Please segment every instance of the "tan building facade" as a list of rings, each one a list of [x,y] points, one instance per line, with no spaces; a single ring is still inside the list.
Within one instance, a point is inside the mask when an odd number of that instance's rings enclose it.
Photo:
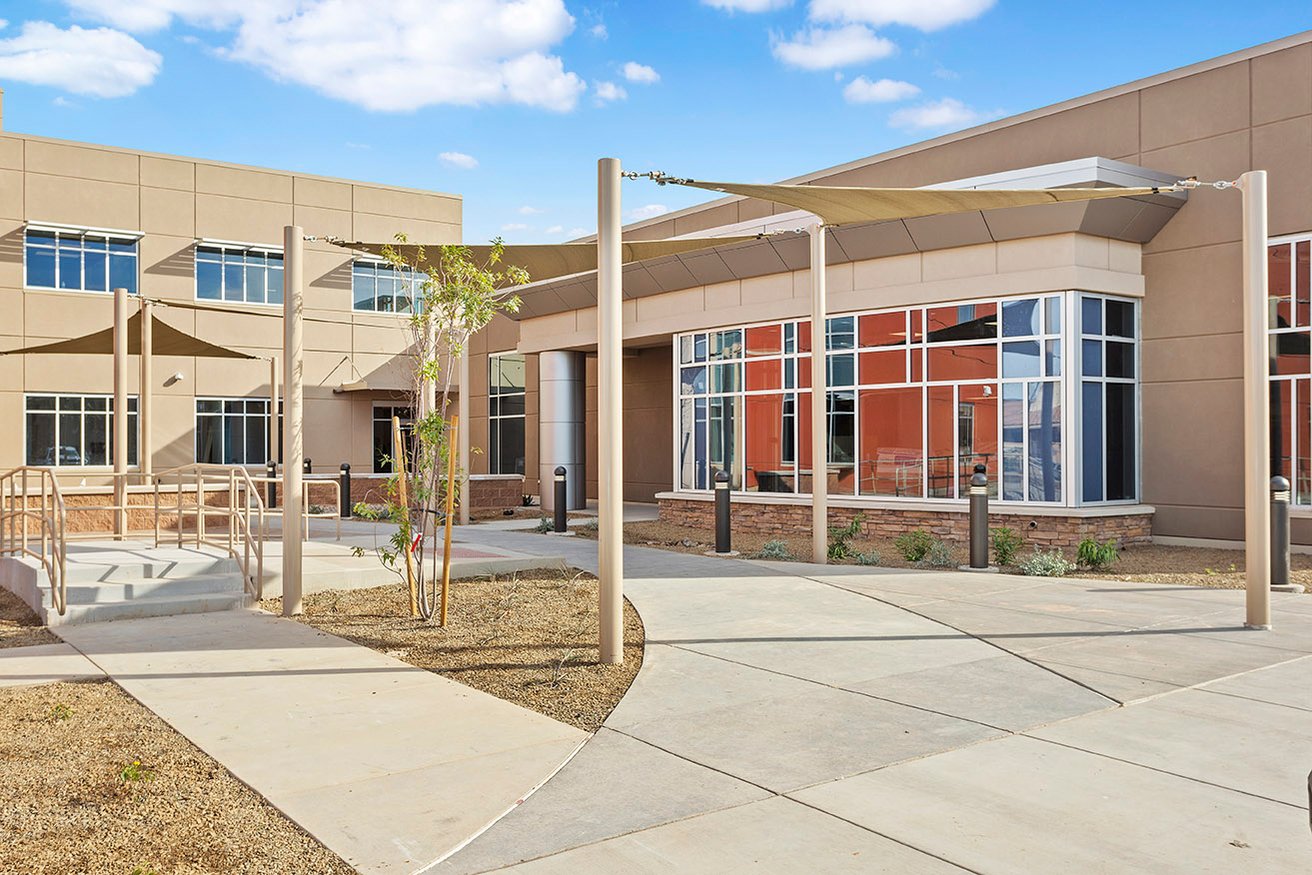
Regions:
[[[886,531],[965,510],[957,482],[976,464],[987,464],[998,509],[1057,544],[1087,534],[1233,540],[1242,539],[1240,201],[1238,193],[1205,189],[1173,204],[1162,198],[1118,201],[1122,209],[1028,208],[834,229],[830,234],[831,365],[850,394],[831,402],[840,418],[850,406],[856,427],[831,420],[830,503],[842,514],[860,510]],[[1273,468],[1295,484],[1294,541],[1312,544],[1312,421],[1308,345],[1312,300],[1308,261],[1312,238],[1312,33],[1307,33],[789,181],[862,186],[1018,187],[1149,184],[1185,177],[1232,180],[1251,168],[1269,171],[1273,336]],[[786,338],[810,328],[805,241],[772,240],[625,267],[625,497],[660,502],[670,515],[706,519],[708,474],[720,466],[733,471],[736,520],[778,527],[807,503],[806,448],[787,444],[808,439],[789,422],[809,400],[805,387],[787,383],[790,361],[805,355]],[[591,356],[596,341],[595,275],[526,286],[524,312],[485,337],[480,353],[516,352],[527,357],[561,349]],[[785,230],[807,223],[786,208],[750,199],[727,198],[624,228],[630,240]],[[967,341],[998,359],[936,377],[913,369]],[[587,483],[595,490],[595,362],[587,358]],[[752,450],[753,409],[783,437]],[[527,407],[528,469],[534,472],[537,407]],[[1064,322],[1023,325],[1043,300]],[[873,370],[845,378],[833,356],[836,351]],[[906,369],[880,370],[890,348],[904,350]],[[472,396],[479,399],[487,372],[474,368]],[[890,435],[886,424],[914,419],[918,427]],[[905,318],[905,331],[880,332],[879,323]]]
[[[123,285],[155,302],[156,318],[204,341],[256,357],[250,360],[156,356],[154,364],[153,469],[159,471],[201,460],[263,467],[268,455],[269,358],[282,353],[281,258],[284,226],[294,223],[319,240],[305,243],[305,452],[316,472],[329,473],[349,462],[357,475],[376,470],[375,422],[405,402],[410,379],[405,353],[411,342],[406,314],[380,311],[402,304],[386,267],[325,242],[321,238],[388,240],[400,232],[432,243],[460,242],[462,202],[458,196],[56,140],[6,132],[0,134],[0,303],[6,316],[0,328],[0,349],[13,350],[102,331],[113,323],[112,286]],[[57,464],[71,486],[111,470],[107,402],[114,390],[110,355],[44,355],[0,355],[0,466]],[[130,410],[134,411],[140,378],[133,355],[129,381]]]

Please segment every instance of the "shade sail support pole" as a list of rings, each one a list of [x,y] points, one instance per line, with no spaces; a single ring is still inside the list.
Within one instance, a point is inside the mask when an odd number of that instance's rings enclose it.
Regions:
[[[812,557],[816,564],[825,564],[827,557],[828,464],[827,418],[827,344],[826,227],[818,223],[809,226],[810,244],[811,310],[811,415],[808,427],[811,435]]]
[[[126,476],[128,464],[128,413],[127,394],[128,372],[128,312],[127,289],[122,287],[114,289],[113,359],[113,381],[114,403],[113,425],[114,433],[112,465],[114,473],[114,530],[116,539],[122,540],[126,533]]]
[[[302,614],[302,472],[304,448],[303,443],[303,264],[304,234],[300,226],[284,226],[284,396],[283,458],[282,559],[283,617]]]
[[[148,480],[153,472],[153,396],[154,392],[153,363],[153,302],[143,297],[141,301],[139,407],[139,470],[143,480]]]
[[[1271,629],[1270,598],[1270,521],[1268,513],[1268,495],[1270,475],[1270,400],[1268,383],[1269,345],[1267,306],[1268,273],[1267,256],[1268,227],[1266,170],[1245,172],[1236,183],[1242,194],[1243,229],[1242,238],[1244,365],[1244,479],[1246,598],[1246,627],[1258,629]]]
[[[622,370],[621,229],[620,160],[604,157],[598,161],[598,230],[597,247],[598,283],[598,412],[599,614],[600,661],[604,664],[623,663],[623,573],[622,550],[623,498]]]

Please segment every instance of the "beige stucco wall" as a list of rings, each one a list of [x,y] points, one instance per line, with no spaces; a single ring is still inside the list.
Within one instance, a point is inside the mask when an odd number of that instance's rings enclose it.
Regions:
[[[400,231],[425,242],[460,242],[462,204],[456,196],[5,133],[0,134],[0,309],[0,347],[10,349],[99,331],[113,323],[110,294],[24,289],[23,223],[36,222],[143,232],[139,245],[139,287],[143,295],[166,301],[195,301],[194,253],[197,237],[281,247],[284,224],[301,224],[308,235],[384,241]],[[306,310],[305,341],[306,452],[318,470],[334,470],[345,460],[362,472],[372,469],[372,401],[393,398],[410,383],[403,353],[410,343],[406,317],[352,311],[350,252],[323,242],[305,243]],[[268,397],[270,374],[268,362],[160,357],[155,361],[155,468],[161,469],[194,461],[194,401],[197,396]],[[112,365],[109,356],[34,356],[0,357],[0,417],[14,426],[0,431],[0,466],[23,462],[23,396],[25,392],[112,393]],[[205,340],[260,356],[282,354],[281,307],[223,305],[224,313],[157,307],[158,317]],[[379,391],[335,395],[332,389],[359,376]],[[129,393],[138,394],[137,361],[132,358]],[[174,372],[184,378],[167,386]]]

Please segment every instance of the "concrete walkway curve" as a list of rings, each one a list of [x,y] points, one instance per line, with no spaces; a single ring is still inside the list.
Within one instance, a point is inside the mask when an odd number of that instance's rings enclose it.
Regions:
[[[631,547],[626,548],[627,594],[642,615],[648,636],[644,668],[607,723],[549,783],[434,871],[468,874],[509,868],[526,872],[962,872],[1306,872],[1312,867],[1306,779],[1312,764],[1312,596],[1275,597],[1275,632],[1243,631],[1240,592],[1151,585],[724,560]],[[460,530],[462,540],[561,555],[576,566],[595,569],[595,541],[477,529]]]

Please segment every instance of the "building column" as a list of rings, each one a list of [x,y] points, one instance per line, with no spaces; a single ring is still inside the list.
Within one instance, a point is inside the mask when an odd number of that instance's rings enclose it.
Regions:
[[[585,460],[585,355],[581,352],[552,351],[539,353],[539,480],[541,504],[544,510],[554,510],[554,473],[557,466],[565,466],[569,509],[576,510],[586,507]]]

